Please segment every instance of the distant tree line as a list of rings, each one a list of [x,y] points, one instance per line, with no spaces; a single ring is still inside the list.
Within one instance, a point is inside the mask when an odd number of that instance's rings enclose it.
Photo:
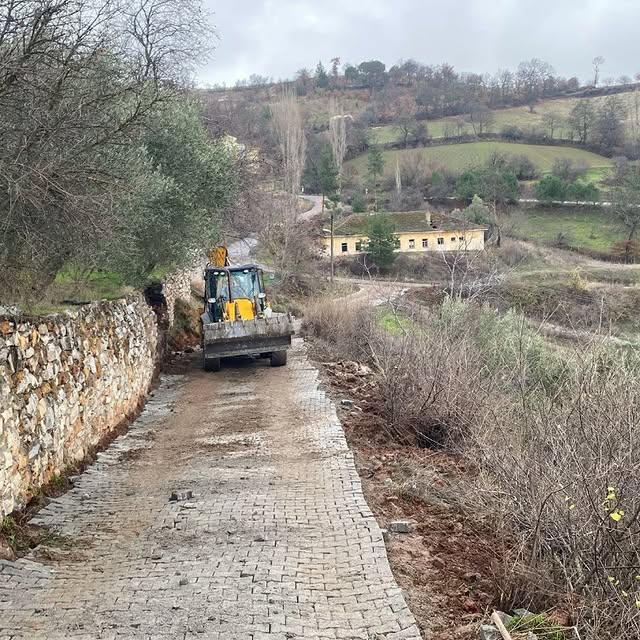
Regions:
[[[416,103],[425,117],[435,118],[466,113],[466,106],[473,102],[485,104],[491,108],[532,104],[542,98],[565,94],[579,89],[580,83],[576,77],[566,78],[558,75],[550,64],[536,58],[520,63],[516,70],[500,70],[493,74],[458,72],[450,64],[426,65],[413,60],[406,60],[387,69],[385,64],[378,60],[364,61],[356,65],[345,63],[341,74],[339,69],[340,58],[335,58],[328,72],[320,61],[314,72],[303,68],[296,73],[295,82],[298,93],[304,95],[316,89],[333,88],[365,88],[371,90],[380,90],[386,87],[413,87],[416,98]]]

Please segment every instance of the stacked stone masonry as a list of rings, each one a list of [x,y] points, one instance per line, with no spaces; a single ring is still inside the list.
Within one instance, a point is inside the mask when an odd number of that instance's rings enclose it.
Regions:
[[[137,409],[144,400],[152,382],[157,362],[158,330],[154,313],[140,296],[131,299],[94,303],[77,312],[39,318],[0,317],[0,517],[22,506],[37,490],[70,465],[85,458],[87,453]]]
[[[178,299],[188,301],[191,297],[191,283],[195,269],[193,268],[176,271],[165,278],[162,283],[162,293],[165,299],[167,307],[167,317],[170,326],[174,324],[175,304]]]

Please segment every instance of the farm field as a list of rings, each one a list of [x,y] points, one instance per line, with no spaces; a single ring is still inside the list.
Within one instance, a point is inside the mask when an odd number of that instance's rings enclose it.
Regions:
[[[505,227],[507,233],[519,238],[542,244],[553,244],[563,233],[565,245],[580,250],[610,253],[613,244],[624,239],[624,230],[616,220],[611,217],[611,212],[606,208],[595,208],[583,207],[579,208],[559,207],[524,207],[512,213]]]
[[[569,133],[565,124],[571,110],[580,99],[576,98],[547,99],[537,104],[532,112],[525,106],[493,110],[495,120],[489,129],[490,132],[499,133],[503,127],[511,125],[525,130],[534,128],[543,129],[543,122],[545,114],[552,113],[556,115],[559,123],[554,134],[554,138],[567,138]],[[474,134],[472,126],[464,122],[464,116],[456,116],[424,121],[432,138],[444,138],[448,128],[449,135]],[[626,107],[627,117],[625,122],[630,134],[640,130],[640,92],[626,92],[617,95]],[[371,127],[372,141],[382,144],[398,141],[401,137],[394,125]],[[606,98],[598,97],[593,99],[596,107]]]
[[[396,160],[412,153],[422,153],[431,165],[453,171],[462,171],[472,166],[484,163],[494,151],[509,155],[526,154],[541,172],[549,171],[557,157],[568,158],[575,162],[584,164],[591,169],[605,169],[611,166],[611,160],[597,154],[579,148],[486,141],[446,145],[404,150],[384,150],[385,174],[390,175],[395,171]],[[354,168],[362,178],[367,172],[367,156],[364,154],[345,164]]]

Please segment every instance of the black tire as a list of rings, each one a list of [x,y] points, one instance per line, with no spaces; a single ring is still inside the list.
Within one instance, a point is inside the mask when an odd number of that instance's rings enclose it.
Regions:
[[[286,366],[287,362],[287,351],[280,351],[271,353],[270,363],[272,367]]]
[[[220,371],[221,366],[221,362],[220,358],[210,358],[204,357],[203,362],[203,366],[205,371],[211,372],[215,372]]]

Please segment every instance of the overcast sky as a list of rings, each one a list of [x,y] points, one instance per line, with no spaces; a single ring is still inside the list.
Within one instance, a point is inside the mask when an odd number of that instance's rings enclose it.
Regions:
[[[339,57],[343,63],[376,58],[390,66],[402,59],[412,58],[425,63],[449,62],[462,71],[492,72],[500,68],[515,68],[520,60],[538,57],[552,64],[558,73],[568,76],[577,75],[584,81],[591,76],[591,60],[599,54],[606,58],[602,78],[636,74],[640,69],[640,0],[270,0],[204,0],[212,12],[219,40],[211,60],[199,70],[199,84],[225,83],[229,86],[253,73],[288,79],[301,67],[315,68],[319,59],[328,67],[332,57]]]

